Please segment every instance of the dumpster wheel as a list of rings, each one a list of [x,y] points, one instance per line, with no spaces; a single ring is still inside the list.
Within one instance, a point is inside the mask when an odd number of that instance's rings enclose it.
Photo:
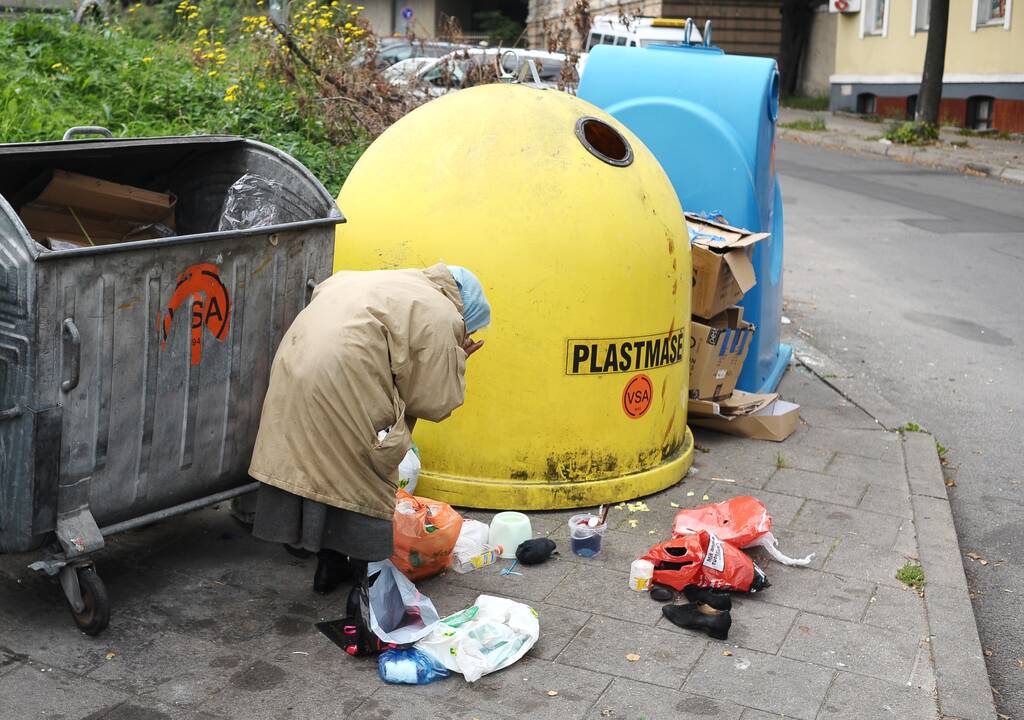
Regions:
[[[93,567],[84,567],[77,569],[77,574],[82,600],[84,607],[80,613],[71,608],[71,613],[75,622],[82,631],[88,635],[95,636],[99,634],[108,626],[110,617],[110,605],[105,585]]]

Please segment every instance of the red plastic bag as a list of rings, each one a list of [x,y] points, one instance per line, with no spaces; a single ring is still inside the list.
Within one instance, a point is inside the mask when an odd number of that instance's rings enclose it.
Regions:
[[[414,496],[400,489],[396,496],[396,509],[393,521],[393,535],[394,553],[391,559],[392,563],[411,580],[416,581],[440,573],[450,565],[452,551],[460,533],[463,521],[463,517],[445,502]]]
[[[765,575],[747,555],[731,544],[723,542],[705,530],[671,539],[653,546],[643,558],[654,563],[653,582],[681,590],[687,585],[693,584],[702,587],[745,592],[756,592],[768,585]]]
[[[788,565],[808,565],[814,557],[813,553],[804,558],[793,559],[783,554],[777,547],[777,540],[771,532],[772,520],[764,504],[752,496],[739,496],[723,502],[705,505],[690,509],[682,509],[676,515],[673,526],[673,536],[678,537],[701,531],[709,532],[717,538],[738,548],[762,547],[778,562]]]

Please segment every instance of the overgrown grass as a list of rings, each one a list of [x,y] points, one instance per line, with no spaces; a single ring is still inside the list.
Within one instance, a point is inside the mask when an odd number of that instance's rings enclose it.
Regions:
[[[192,59],[191,44],[169,39],[157,40],[134,36],[117,26],[102,28],[78,27],[62,16],[29,16],[11,21],[0,21],[0,55],[4,60],[0,81],[0,142],[58,140],[67,128],[76,125],[102,125],[118,136],[150,136],[213,133],[242,135],[278,146],[308,166],[334,195],[365,146],[362,141],[338,147],[329,140],[323,123],[314,113],[302,112],[295,92],[283,83],[266,82],[256,77],[252,63],[246,63],[246,44],[223,40],[232,61],[229,65],[197,67]],[[241,84],[247,92],[230,91]]]
[[[829,109],[830,101],[829,96],[790,96],[781,98],[780,102],[783,107],[803,110],[822,111]]]
[[[939,132],[937,127],[925,122],[908,121],[904,122],[894,122],[885,133],[885,137],[893,143],[911,145],[922,145],[934,143],[938,138]]]
[[[797,120],[785,123],[780,123],[779,127],[787,129],[814,132],[823,132],[827,130],[825,121],[821,118],[815,118],[811,120]]]

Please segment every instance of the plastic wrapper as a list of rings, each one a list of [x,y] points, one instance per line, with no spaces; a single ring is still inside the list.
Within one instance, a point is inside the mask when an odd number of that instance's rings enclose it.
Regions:
[[[729,543],[723,542],[705,530],[680,536],[652,546],[643,557],[654,565],[653,582],[681,590],[687,585],[745,592],[757,592],[769,585],[763,571],[740,549]]]
[[[431,600],[420,592],[412,582],[406,578],[389,560],[368,564],[368,575],[372,583],[368,592],[369,620],[370,628],[377,637],[384,642],[398,645],[411,644],[430,633],[439,620],[439,616]]]
[[[673,525],[673,536],[678,537],[702,531],[706,531],[718,539],[739,548],[763,547],[774,560],[792,566],[807,566],[815,556],[813,553],[803,558],[789,558],[777,548],[777,540],[771,532],[772,521],[765,505],[759,500],[751,496],[739,496],[726,501],[680,510],[676,515]]]
[[[227,189],[218,227],[218,231],[243,230],[290,222],[296,218],[287,217],[277,200],[285,194],[283,184],[254,173],[245,173]]]
[[[459,537],[464,519],[447,503],[426,498],[416,497],[399,489],[393,523],[393,537],[394,553],[391,560],[408,578],[415,581],[440,573],[449,566],[453,549]]]
[[[451,671],[462,673],[467,681],[474,682],[483,676],[509,666],[524,656],[537,641],[540,630],[538,614],[528,605],[503,598],[480,594],[473,606],[445,618],[425,637],[416,644],[417,648],[431,655]]]
[[[414,647],[390,649],[382,653],[378,659],[379,676],[387,683],[398,684],[423,685],[450,676],[450,671],[432,656]]]

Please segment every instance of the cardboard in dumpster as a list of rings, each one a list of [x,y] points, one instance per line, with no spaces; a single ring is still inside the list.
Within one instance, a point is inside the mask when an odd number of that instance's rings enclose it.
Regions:
[[[176,199],[172,194],[148,190],[62,170],[53,170],[48,183],[35,199],[36,203],[60,208],[73,207],[79,214],[96,218],[128,221],[143,224],[159,223],[173,229],[175,225],[174,210]]]
[[[58,250],[164,237],[174,232],[168,227],[153,223],[144,224],[123,220],[101,219],[80,213],[70,207],[53,207],[31,202],[20,209],[19,216],[31,236],[38,242],[49,249]]]
[[[754,325],[743,320],[743,308],[731,307],[712,319],[704,321],[695,319],[691,323],[691,344],[689,386],[689,398],[693,400],[716,400],[728,398],[733,392],[756,329]]]
[[[756,394],[736,390],[730,397],[717,402],[704,400],[690,400],[688,404],[688,420],[690,424],[730,434],[753,439],[781,442],[795,431],[799,422],[799,405],[779,399],[778,393]]]
[[[693,286],[691,313],[702,318],[712,318],[739,301],[756,283],[756,275],[751,259],[751,249],[756,243],[769,237],[770,233],[756,233],[688,213],[685,218],[691,234]]]

